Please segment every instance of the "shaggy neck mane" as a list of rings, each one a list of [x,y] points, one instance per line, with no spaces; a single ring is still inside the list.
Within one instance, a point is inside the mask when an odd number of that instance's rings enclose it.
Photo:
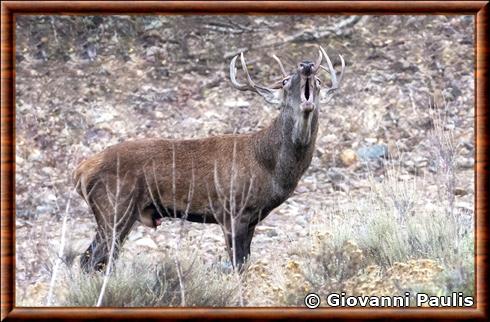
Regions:
[[[293,132],[296,131],[294,120],[289,114],[283,111],[273,121],[270,126],[256,133],[253,141],[256,157],[260,165],[269,171],[272,175],[275,183],[282,189],[292,192],[296,186],[299,180],[310,164],[312,159],[318,127],[318,112],[314,111],[311,117],[309,140],[307,144],[293,142]]]

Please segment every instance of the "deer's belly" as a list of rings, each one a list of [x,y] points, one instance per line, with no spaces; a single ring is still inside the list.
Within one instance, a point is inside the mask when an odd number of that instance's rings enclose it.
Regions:
[[[142,211],[139,219],[141,223],[147,226],[154,228],[162,224],[163,218],[171,218],[187,220],[187,221],[201,223],[217,223],[217,222],[213,214],[202,213],[197,213],[179,210],[175,210],[171,208],[159,207],[157,208],[155,205],[151,204]]]

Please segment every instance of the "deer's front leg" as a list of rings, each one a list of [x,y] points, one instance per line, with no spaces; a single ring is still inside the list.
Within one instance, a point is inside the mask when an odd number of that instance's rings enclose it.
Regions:
[[[224,231],[226,244],[230,259],[234,267],[241,271],[244,263],[246,262],[250,255],[250,251],[251,243],[253,236],[256,224],[252,224],[247,221],[243,222],[237,221],[237,223],[233,225],[230,225],[229,229],[223,229]]]

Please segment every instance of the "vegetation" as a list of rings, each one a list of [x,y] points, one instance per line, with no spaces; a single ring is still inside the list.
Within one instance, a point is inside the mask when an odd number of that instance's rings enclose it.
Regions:
[[[238,295],[232,274],[225,274],[212,267],[207,266],[198,260],[192,260],[183,255],[182,273],[184,278],[185,298],[182,297],[181,286],[175,262],[170,258],[162,258],[160,263],[156,263],[143,256],[130,260],[118,262],[110,278],[101,306],[110,306],[139,307],[152,306],[163,307],[180,306],[183,302],[185,306],[238,306]],[[65,301],[61,305],[74,306],[94,306],[99,296],[104,277],[102,273],[97,273],[90,275],[83,274],[78,270],[72,270],[75,272],[69,283],[69,290]]]
[[[474,295],[474,63],[474,16],[367,16],[355,18],[340,16],[225,16],[219,17],[197,16],[17,16],[16,29],[16,306],[303,306],[304,295],[311,291],[325,297],[327,293],[344,291],[351,295],[399,295],[406,291],[445,295],[454,292]],[[94,274],[81,274],[78,258],[92,240],[95,222],[85,203],[72,192],[71,172],[82,159],[123,140],[147,137],[186,138],[256,131],[269,124],[278,112],[253,94],[232,90],[226,75],[231,56],[245,50],[253,80],[270,85],[282,74],[269,54],[276,53],[290,70],[300,60],[315,57],[315,45],[322,44],[332,58],[342,53],[347,65],[342,88],[327,106],[321,106],[318,137],[312,163],[292,196],[258,225],[252,245],[252,258],[241,276],[230,270],[220,227],[166,219],[156,230],[141,226],[134,227],[113,269]]]

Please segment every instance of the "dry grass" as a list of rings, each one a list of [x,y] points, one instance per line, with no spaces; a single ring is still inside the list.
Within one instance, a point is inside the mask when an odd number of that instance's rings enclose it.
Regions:
[[[241,276],[231,269],[224,270],[222,264],[212,265],[203,262],[198,251],[191,252],[190,242],[185,235],[180,234],[178,246],[157,260],[145,256],[129,257],[127,253],[118,262],[108,278],[101,273],[88,275],[80,273],[78,267],[72,266],[74,253],[70,246],[65,249],[66,256],[61,256],[67,269],[60,282],[64,286],[65,292],[58,292],[58,305],[81,306],[92,306],[96,304],[106,277],[106,287],[101,306],[234,306],[243,305],[302,306],[305,293],[314,292],[324,295],[334,292],[345,292],[350,295],[402,295],[407,291],[412,294],[422,292],[434,295],[447,295],[453,292],[462,292],[466,295],[474,295],[474,227],[472,217],[455,207],[454,188],[457,183],[453,164],[457,151],[442,125],[435,125],[431,138],[436,168],[439,173],[438,198],[429,198],[424,177],[404,176],[395,160],[385,161],[385,173],[380,176],[369,175],[370,192],[364,196],[340,201],[335,208],[323,208],[310,224],[309,234],[293,242],[283,257],[273,254],[267,259],[253,258]]]
[[[165,307],[180,306],[182,302],[181,282],[178,270],[172,257],[164,257],[159,264],[144,256],[128,260],[122,260],[117,263],[108,281],[103,300],[101,306],[132,307]],[[204,264],[198,259],[193,260],[182,256],[180,262],[183,283],[185,284],[185,300],[186,306],[235,306],[239,303],[232,275],[224,274],[216,268]],[[88,275],[75,272],[68,283],[69,292],[61,305],[74,306],[94,306],[98,299],[104,278],[103,273],[96,273]]]
[[[287,305],[302,305],[304,293],[313,292],[328,294],[334,292],[345,292],[350,295],[401,295],[405,292],[424,292],[435,295],[445,295],[455,292],[462,292],[466,295],[474,295],[474,234],[472,220],[464,221],[459,219],[464,215],[456,209],[448,210],[454,204],[441,199],[439,203],[428,203],[421,192],[424,182],[402,179],[396,168],[391,167],[381,182],[371,181],[371,193],[363,200],[354,200],[322,217],[312,224],[313,229],[310,240],[299,240],[292,248],[293,259],[285,266],[283,284],[278,293]]]
[[[243,278],[244,305],[301,305],[306,291],[325,292],[332,290],[363,293],[398,292],[406,287],[444,294],[456,289],[473,294],[473,172],[470,165],[474,158],[474,36],[474,19],[470,16],[365,16],[351,32],[302,43],[291,43],[276,47],[260,47],[272,40],[281,41],[302,31],[315,32],[347,18],[342,16],[288,17],[233,16],[237,24],[229,25],[228,18],[119,16],[111,17],[54,17],[18,16],[16,31],[16,136],[16,191],[17,237],[16,306],[46,305],[49,283],[54,274],[52,305],[76,305],[67,300],[87,297],[86,305],[94,306],[102,284],[100,275],[80,275],[77,254],[86,248],[94,220],[81,199],[73,198],[67,230],[67,239],[61,264],[59,259],[61,217],[73,185],[65,183],[77,158],[86,157],[122,140],[146,137],[191,138],[232,132],[237,127],[240,134],[265,127],[277,112],[271,107],[263,105],[258,97],[231,90],[225,74],[232,53],[248,47],[254,77],[267,83],[280,73],[268,54],[284,56],[288,65],[311,56],[311,45],[320,44],[345,55],[347,70],[343,90],[333,104],[323,107],[315,157],[297,192],[262,224],[277,235],[258,234],[253,243],[252,259]],[[193,294],[206,294],[206,305],[238,305],[234,292],[224,304],[220,293],[239,286],[231,275],[200,261],[217,262],[224,245],[217,229],[209,228],[203,242],[193,244],[207,255],[188,254],[188,246],[177,246],[177,222],[157,232],[138,230],[160,247],[180,248],[180,253],[148,260],[137,254],[143,249],[153,256],[161,251],[129,242],[108,281],[107,300],[122,305],[181,305],[181,292],[146,291],[146,285],[156,285],[163,267],[175,273],[177,255],[184,275],[191,257],[197,261],[183,281],[188,305],[194,305]],[[377,172],[366,185],[364,168],[340,164],[338,157],[345,149],[352,152],[371,143],[394,143],[413,165],[394,166],[382,179]],[[425,108],[428,93],[444,87],[451,108],[444,103]],[[247,27],[234,34],[208,27],[217,22],[233,28]],[[335,165],[345,177],[336,182],[326,171]],[[168,288],[181,291],[173,274]],[[427,114],[442,112],[438,123]],[[164,297],[163,303],[152,299],[155,293]],[[465,203],[466,214],[456,204]],[[454,188],[463,192],[455,197]],[[470,164],[461,168],[460,160]]]
[[[424,183],[420,181],[402,180],[395,167],[391,167],[382,181],[372,180],[371,194],[363,200],[352,200],[348,204],[320,215],[311,225],[311,233],[290,246],[288,259],[273,257],[273,261],[252,260],[243,277],[245,304],[257,305],[256,296],[262,293],[264,304],[282,306],[303,305],[303,296],[309,292],[316,292],[323,295],[333,292],[343,292],[354,295],[402,295],[407,291],[443,295],[458,291],[470,296],[474,293],[473,238],[472,226],[455,227],[460,224],[443,205],[425,203],[420,188]],[[173,261],[169,257],[156,264],[139,259],[121,260],[110,279],[103,305],[116,306],[177,306],[181,303],[178,274]],[[196,256],[183,253],[181,257],[186,291],[186,306],[231,306],[239,304],[238,284],[234,275],[221,269],[204,265]],[[77,306],[93,305],[100,289],[101,276],[97,274],[92,276],[80,275],[73,279],[66,304]]]

